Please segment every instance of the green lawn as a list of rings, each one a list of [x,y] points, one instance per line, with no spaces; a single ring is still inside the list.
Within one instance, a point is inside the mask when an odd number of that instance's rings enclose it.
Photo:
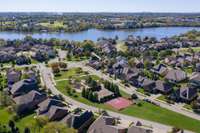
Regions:
[[[64,27],[63,22],[58,21],[54,21],[54,23],[52,24],[48,23],[50,22],[43,23],[39,23],[40,25],[46,27],[51,28],[55,28]]]
[[[16,122],[15,123],[16,125],[20,130],[22,133],[24,130],[24,128],[28,127],[32,130],[30,131],[33,131],[35,127],[35,120],[34,118],[35,114],[31,114],[22,118]],[[13,114],[8,113],[8,112],[5,108],[1,108],[0,111],[0,123],[6,125],[7,125],[7,124],[11,118]]]
[[[118,51],[126,52],[128,49],[128,48],[123,41],[118,41],[116,47]]]
[[[71,69],[70,69],[66,71],[62,71],[60,72],[60,76],[55,76],[54,80],[55,79],[56,80],[67,79],[72,78],[70,79],[75,79],[81,81],[79,80],[86,79],[88,77],[88,73],[83,71],[79,68],[73,68]],[[95,80],[100,80],[100,78],[98,76],[94,75],[89,75]]]
[[[192,106],[189,104],[185,104],[183,107],[187,109],[192,110]]]
[[[200,133],[200,121],[190,118],[174,112],[168,110],[160,107],[155,106],[149,103],[144,102],[140,102],[142,103],[142,106],[141,107],[137,106],[133,106],[129,107],[128,108],[121,111],[121,113],[133,116],[154,121],[168,125],[176,126],[177,127],[190,130],[195,132],[199,132]]]
[[[167,100],[165,96],[163,95],[160,96],[156,99],[167,102]]]
[[[193,72],[193,71],[192,67],[188,67],[184,68],[184,71],[189,74],[192,74]]]
[[[69,61],[81,61],[88,60],[90,58],[86,56],[79,57],[71,56],[71,57],[66,59]]]
[[[64,79],[68,79],[69,77],[79,75],[79,76],[84,75],[83,71],[79,68],[73,68],[67,71],[62,71],[60,72],[60,76],[55,76],[55,80]]]
[[[31,58],[31,64],[36,64],[41,63],[35,59]]]
[[[183,53],[184,53],[188,52],[189,48],[180,48],[179,51]],[[200,47],[193,47],[192,49],[196,52],[200,52]]]
[[[200,121],[193,119],[177,113],[171,111],[151,104],[143,101],[140,102],[142,105],[143,106],[133,105],[121,111],[118,111],[111,107],[107,105],[103,104],[94,103],[82,97],[80,93],[76,93],[72,95],[68,95],[65,86],[69,85],[68,82],[64,81],[59,81],[61,82],[57,82],[57,88],[64,94],[80,102],[103,109],[110,110],[124,114],[141,118],[169,125],[185,129],[200,133]],[[122,96],[125,97],[130,97],[129,95],[124,93],[125,92],[121,92]],[[73,96],[76,95],[77,97]]]

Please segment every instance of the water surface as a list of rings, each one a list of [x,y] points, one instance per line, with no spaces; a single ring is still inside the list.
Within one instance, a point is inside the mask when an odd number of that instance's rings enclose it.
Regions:
[[[127,38],[128,35],[132,35],[144,37],[147,36],[156,37],[159,39],[165,37],[170,37],[176,35],[182,34],[194,29],[200,31],[200,27],[160,27],[156,28],[147,28],[131,30],[106,30],[90,29],[85,31],[73,33],[34,33],[30,34],[26,33],[10,32],[0,32],[0,38],[13,40],[16,39],[22,39],[26,36],[28,35],[32,35],[33,38],[37,38],[37,39],[41,38],[45,39],[56,38],[60,39],[77,40],[75,41],[91,40],[96,41],[99,37],[114,38],[116,35],[120,38],[118,39],[123,39]]]

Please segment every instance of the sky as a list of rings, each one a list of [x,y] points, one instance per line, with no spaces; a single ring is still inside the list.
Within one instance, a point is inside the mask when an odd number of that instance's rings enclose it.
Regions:
[[[23,12],[27,11],[29,12],[33,11],[34,12],[42,11],[43,12],[200,12],[200,0],[0,0],[0,12],[6,12],[10,11],[17,12],[15,11]]]

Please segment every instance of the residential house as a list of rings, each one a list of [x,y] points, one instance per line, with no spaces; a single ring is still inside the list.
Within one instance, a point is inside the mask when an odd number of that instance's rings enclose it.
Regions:
[[[141,123],[139,124],[133,124],[126,121],[124,124],[120,119],[119,119],[112,117],[106,114],[102,114],[104,115],[99,116],[90,126],[87,132],[88,133],[153,133],[153,131],[149,128],[144,126],[143,127]]]
[[[31,63],[31,62],[30,58],[23,55],[22,55],[16,58],[16,64],[19,65],[26,65]]]
[[[197,72],[200,72],[200,63],[196,63],[196,64],[195,68]]]
[[[101,90],[93,92],[96,93],[98,96],[98,101],[101,102],[105,102],[113,98],[114,97],[115,97],[114,93],[104,88],[101,89]]]
[[[195,99],[198,95],[197,89],[196,88],[188,87],[184,87],[180,89],[180,97],[183,102],[190,102]]]
[[[6,75],[7,77],[7,78],[8,85],[11,85],[16,82],[20,80],[21,78],[21,74],[22,76],[21,71],[19,71],[15,69],[12,68],[8,70]]]
[[[154,91],[155,85],[155,81],[149,79],[145,77],[141,77],[141,75],[138,79],[139,85],[141,87],[145,89],[143,90],[153,93]]]
[[[31,79],[27,79],[19,81],[14,84],[13,85],[10,91],[11,95],[14,97],[25,94],[31,91],[32,90],[36,90],[38,89],[38,85],[36,81]]]
[[[149,128],[144,126],[140,126],[132,125],[133,126],[129,127],[127,133],[153,133],[152,129]]]
[[[27,111],[31,111],[37,108],[37,105],[42,102],[42,101],[46,99],[46,95],[34,90],[31,91],[26,94],[18,96],[14,98],[13,97],[14,102],[18,105],[18,107],[17,111],[19,114],[29,112]]]
[[[167,66],[164,65],[164,64],[160,64],[155,66],[151,69],[152,72],[159,75],[164,76],[166,75],[168,70]]]
[[[68,107],[61,107],[53,105],[52,106],[51,105],[48,111],[48,112],[41,114],[48,117],[50,121],[59,121],[63,119],[63,118],[69,114],[69,112],[67,108]]]
[[[104,115],[102,115],[94,121],[89,128],[87,132],[88,133],[126,133],[126,128],[118,126],[117,124],[117,120],[114,118],[110,116]]]
[[[174,83],[182,81],[186,79],[187,79],[187,75],[184,71],[175,69],[170,70],[168,71],[166,77],[165,75],[165,79],[170,80],[168,81],[174,82],[176,82]]]
[[[80,111],[76,111],[71,113],[64,118],[63,117],[62,122],[66,123],[69,127],[77,129],[80,132],[84,132],[82,131],[92,123],[94,118],[93,118],[94,116],[92,112],[87,110],[86,111],[78,110]]]
[[[200,87],[200,73],[199,72],[195,72],[195,74],[194,72],[190,78],[190,80],[189,80],[191,85],[195,87]]]
[[[160,80],[157,80],[155,83],[155,90],[164,94],[167,94],[172,91],[172,88],[171,84],[165,82]]]
[[[12,52],[8,52],[4,51],[1,49],[0,54],[0,63],[5,63],[15,60],[16,56],[16,54]]]
[[[48,98],[47,99],[40,103],[38,106],[39,107],[37,111],[37,114],[40,115],[44,113],[48,112],[51,106],[56,106],[63,107],[67,105],[65,104],[61,101],[56,99]]]

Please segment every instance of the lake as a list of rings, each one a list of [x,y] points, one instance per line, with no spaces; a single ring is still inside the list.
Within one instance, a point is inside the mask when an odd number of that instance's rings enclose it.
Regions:
[[[118,39],[123,39],[127,38],[128,35],[140,36],[143,37],[147,36],[156,37],[159,39],[165,37],[170,37],[172,36],[181,34],[194,29],[200,31],[200,27],[160,27],[156,28],[147,28],[131,30],[105,30],[91,29],[84,31],[73,33],[35,33],[31,34],[14,32],[0,32],[0,38],[13,40],[16,39],[22,39],[27,35],[32,35],[33,38],[41,38],[46,39],[53,38],[64,39],[80,41],[86,40],[91,40],[96,41],[99,37],[114,38],[116,35],[120,38]]]

